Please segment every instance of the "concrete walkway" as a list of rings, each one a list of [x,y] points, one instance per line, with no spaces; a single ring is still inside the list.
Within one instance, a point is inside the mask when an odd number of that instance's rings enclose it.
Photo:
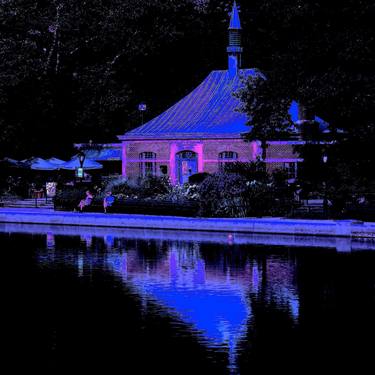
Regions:
[[[32,224],[57,225],[126,228],[163,229],[236,233],[234,232],[245,233],[284,234],[364,238],[375,238],[375,223],[364,222],[349,220],[304,220],[277,218],[192,218],[163,216],[120,214],[86,213],[33,209],[0,208],[0,222],[5,223]]]

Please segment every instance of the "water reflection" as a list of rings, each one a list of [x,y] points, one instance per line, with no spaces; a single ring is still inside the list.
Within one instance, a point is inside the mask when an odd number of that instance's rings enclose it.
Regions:
[[[94,237],[88,234],[80,234],[80,251],[63,247],[51,252],[51,244],[60,241],[52,240],[52,234],[48,232],[46,249],[40,249],[38,262],[47,267],[55,263],[76,266],[78,277],[89,276],[94,269],[104,269],[121,279],[122,283],[139,295],[142,301],[142,309],[146,311],[150,301],[159,305],[159,314],[168,314],[176,319],[175,329],[178,330],[181,322],[188,325],[201,342],[211,348],[219,348],[228,354],[228,367],[232,372],[236,372],[236,361],[239,342],[246,339],[248,324],[251,319],[252,311],[250,296],[257,298],[259,294],[265,302],[274,303],[276,307],[285,311],[297,322],[299,313],[299,300],[295,280],[295,267],[292,259],[284,254],[260,260],[253,254],[244,252],[232,243],[225,246],[203,242],[171,241],[116,238],[108,234],[102,237]]]
[[[169,231],[115,231],[78,228],[22,228],[15,226],[13,231],[29,233],[0,234],[0,238],[14,259],[3,264],[14,264],[18,268],[12,281],[20,279],[21,288],[16,290],[17,301],[26,301],[31,294],[33,309],[22,303],[18,310],[23,314],[17,325],[37,328],[37,337],[41,336],[38,352],[69,372],[74,357],[84,370],[88,366],[95,368],[102,362],[103,373],[116,373],[125,360],[139,367],[139,372],[184,373],[224,373],[245,374],[254,371],[264,373],[276,370],[292,372],[293,365],[299,374],[311,367],[347,368],[351,361],[356,366],[372,363],[373,345],[369,343],[375,334],[374,316],[375,312],[375,252],[369,251],[375,242],[350,242],[350,251],[342,251],[341,239],[324,239],[280,238],[281,243],[289,242],[289,246],[270,246],[277,238],[235,235],[221,234],[194,233],[194,238],[189,240],[187,232]],[[180,367],[173,367],[170,358],[178,358]],[[119,336],[122,344],[114,343]]]

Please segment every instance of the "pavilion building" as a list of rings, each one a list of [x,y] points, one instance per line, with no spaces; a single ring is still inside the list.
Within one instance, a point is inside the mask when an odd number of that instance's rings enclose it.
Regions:
[[[172,184],[186,183],[191,175],[204,172],[211,173],[217,172],[224,164],[237,161],[244,162],[254,161],[261,156],[261,150],[259,142],[245,142],[242,136],[250,131],[246,114],[239,112],[240,101],[233,94],[242,87],[244,78],[263,74],[256,69],[242,69],[241,24],[237,6],[235,2],[231,13],[229,28],[228,65],[227,70],[214,70],[190,93],[163,113],[144,124],[118,137],[122,143],[122,175],[130,179],[136,178],[148,175],[168,175]],[[296,177],[298,163],[302,161],[294,151],[294,145],[301,142],[297,140],[288,141],[270,141],[267,151],[267,157],[265,161],[270,169],[277,168],[283,168],[287,170],[290,178]],[[297,121],[296,110],[292,114]]]

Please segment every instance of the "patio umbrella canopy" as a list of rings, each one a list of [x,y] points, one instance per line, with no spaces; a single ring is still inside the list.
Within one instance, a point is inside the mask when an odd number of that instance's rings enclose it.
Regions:
[[[74,158],[69,161],[59,166],[59,168],[67,170],[76,170],[76,169],[81,167],[80,162],[78,158]],[[103,167],[101,164],[89,159],[85,159],[83,165],[84,170],[89,170],[102,169]]]
[[[52,158],[46,159],[46,161],[54,165],[60,166],[61,165],[66,163],[66,161],[53,157]]]
[[[48,171],[57,170],[59,167],[57,165],[50,163],[47,161],[41,158],[35,158],[30,161],[30,169],[35,170],[43,170]]]
[[[6,167],[22,168],[25,167],[24,163],[11,158],[6,157],[1,160],[0,161],[0,165],[2,165]]]

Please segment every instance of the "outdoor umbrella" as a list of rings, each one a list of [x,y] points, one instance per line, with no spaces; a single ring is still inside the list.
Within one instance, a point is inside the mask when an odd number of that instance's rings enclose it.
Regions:
[[[59,166],[59,168],[67,170],[76,170],[76,169],[81,167],[80,162],[78,158],[74,158],[69,161]],[[82,167],[86,170],[90,170],[101,169],[104,167],[102,165],[94,161],[89,159],[85,159]]]
[[[46,159],[46,161],[52,164],[59,166],[66,163],[66,161],[53,157],[52,158]]]
[[[0,159],[0,164],[7,167],[11,167],[20,168],[24,167],[24,163],[11,158],[6,157],[1,160]]]
[[[58,168],[58,166],[47,161],[41,158],[35,158],[30,161],[30,168],[33,170],[41,170],[48,171],[57,170]]]

